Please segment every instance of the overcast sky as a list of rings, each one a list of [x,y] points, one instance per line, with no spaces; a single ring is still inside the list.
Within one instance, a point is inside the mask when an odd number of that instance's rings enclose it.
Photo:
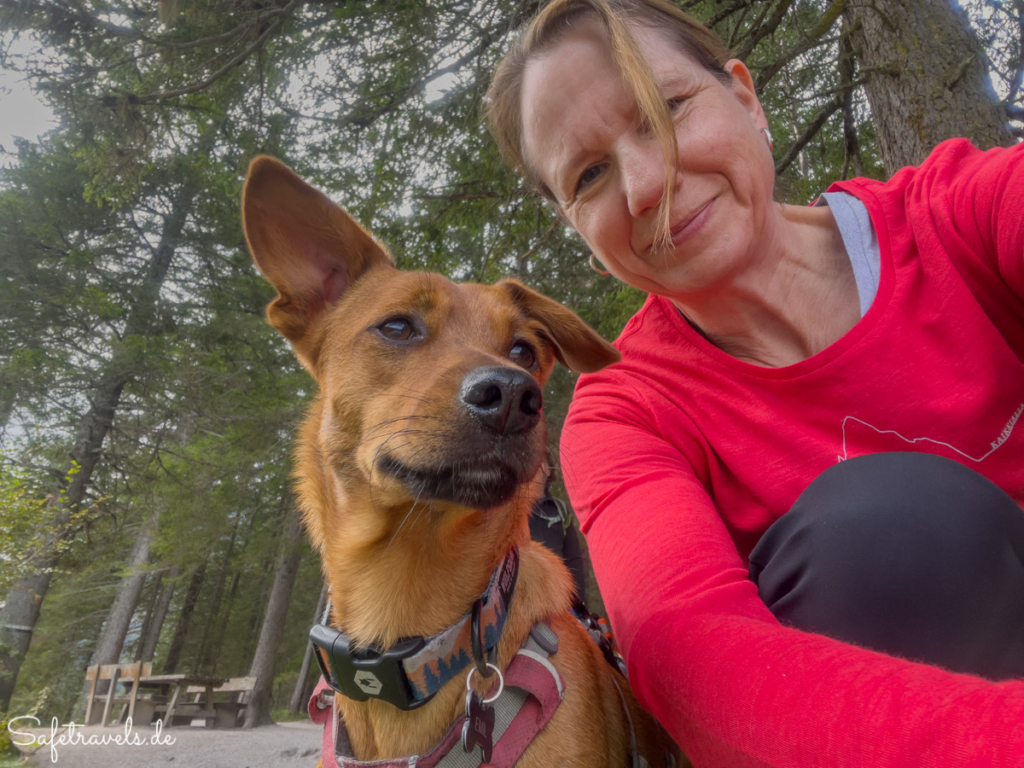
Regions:
[[[0,146],[8,153],[14,152],[13,137],[22,137],[34,141],[43,133],[55,126],[52,113],[36,99],[25,80],[23,75],[0,68]],[[16,54],[20,45],[27,45],[28,40],[16,40],[11,47],[10,52]],[[0,165],[7,165],[11,159],[0,156]]]
[[[0,70],[0,143],[9,151],[13,149],[12,137],[19,136],[33,140],[54,126],[52,113],[35,98],[27,84],[15,73]]]

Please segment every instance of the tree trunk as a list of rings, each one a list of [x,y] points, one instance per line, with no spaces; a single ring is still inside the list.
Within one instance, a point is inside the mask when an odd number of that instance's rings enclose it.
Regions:
[[[150,619],[140,639],[139,648],[136,659],[140,661],[153,661],[156,648],[175,588],[179,570],[176,565],[162,578],[157,599]]]
[[[844,12],[851,26],[851,40],[866,81],[866,90],[875,120],[881,154],[888,173],[922,162],[939,142],[952,137],[967,137],[982,149],[1014,143],[1004,112],[996,100],[987,79],[983,53],[966,19],[950,0],[875,0],[871,3],[848,3]]]
[[[144,639],[149,633],[156,608],[162,589],[163,571],[156,571],[148,585],[148,595],[145,599],[145,607],[142,624],[133,649],[134,659],[138,661],[141,652]],[[144,596],[147,588],[143,588]],[[144,599],[141,595],[140,601]]]
[[[206,643],[205,659],[201,661],[202,666],[211,676],[215,675],[220,653],[241,577],[241,571],[236,569],[224,610],[220,611],[221,617],[219,624],[212,631],[212,640]],[[257,517],[255,513],[247,516],[245,526],[241,528],[241,533],[236,536],[241,524],[241,518],[236,522],[235,531],[232,535],[237,547],[240,538],[241,543],[236,556],[241,557],[247,548],[251,538],[252,529]],[[211,611],[211,617],[215,615]]]
[[[312,660],[313,648],[312,643],[307,642],[306,648],[298,678],[289,705],[289,710],[295,712],[303,711],[311,693],[307,693],[309,672]],[[313,619],[313,624],[319,622],[325,609],[328,592],[326,581],[323,586]]]
[[[206,566],[205,562],[200,564],[193,573],[188,586],[176,629],[163,668],[163,674],[174,674],[177,667],[187,634],[189,625],[204,578]]]
[[[207,619],[203,624],[191,670],[193,674],[197,673],[204,658],[211,627],[216,620],[223,593],[223,588],[238,529],[237,522],[228,543],[221,566],[218,571],[213,595]]]
[[[857,135],[853,101],[854,88],[852,84],[855,76],[855,57],[848,32],[844,22],[844,30],[840,43],[840,81],[844,86],[842,91],[844,122],[843,126],[844,136],[844,163],[841,178],[845,180],[850,177],[849,170],[853,168],[853,176],[864,176],[864,167]]]
[[[240,580],[241,572],[236,569],[226,603],[219,622],[212,635],[212,642],[207,644],[206,658],[203,663],[203,667],[212,677],[216,674],[220,653],[226,633],[227,627]]]
[[[39,554],[33,558],[33,572],[15,582],[8,592],[0,618],[0,671],[0,711],[8,707],[21,666],[29,647],[43,600],[48,590],[58,555],[60,543],[67,534],[72,512],[82,501],[104,438],[112,423],[114,410],[128,376],[114,376],[101,384],[79,428],[72,459],[79,465],[67,489],[51,495],[50,515],[43,525],[40,534],[44,542]]]
[[[6,428],[14,409],[16,398],[16,392],[14,384],[6,379],[8,377],[0,376],[0,437],[4,436]]]
[[[136,375],[131,357],[118,348],[114,354],[106,373],[98,384],[89,409],[80,423],[70,461],[65,474],[73,473],[69,485],[55,490],[49,516],[39,531],[44,544],[32,561],[32,573],[14,583],[8,592],[0,619],[0,710],[7,709],[23,661],[27,652],[60,552],[59,544],[69,533],[72,516],[84,500],[106,436],[110,429],[124,386]],[[126,336],[152,333],[152,321],[159,294],[183,230],[194,193],[191,189],[182,187],[164,224],[160,242],[147,268],[143,290],[126,323]]]
[[[159,513],[155,512],[143,525],[130,555],[126,574],[119,583],[115,597],[89,665],[118,663],[126,636],[147,576],[145,568],[150,558],[151,547],[156,535]],[[104,693],[107,689],[98,685],[96,693]],[[90,683],[86,682],[83,696],[88,694]]]
[[[270,590],[273,585],[273,580],[266,577],[272,572],[275,560],[274,556],[264,558],[258,573],[266,575],[260,580],[260,596],[255,600],[251,601],[251,609],[248,621],[249,631],[245,633],[245,648],[239,653],[243,657],[251,657],[255,655],[255,647],[258,641],[261,620],[264,614],[263,607],[268,603]]]
[[[291,594],[298,568],[302,550],[303,536],[299,515],[293,509],[287,513],[284,539],[277,561],[276,573],[249,675],[258,678],[246,709],[244,728],[250,728],[272,722],[270,716],[272,697],[275,658],[283,631]]]

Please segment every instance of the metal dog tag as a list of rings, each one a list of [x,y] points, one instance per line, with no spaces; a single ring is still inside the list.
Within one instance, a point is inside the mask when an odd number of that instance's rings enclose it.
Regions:
[[[465,713],[466,717],[462,732],[462,746],[467,753],[471,753],[476,746],[480,746],[484,763],[488,763],[491,759],[493,744],[493,734],[495,715],[493,708],[484,703],[473,690],[467,692]]]

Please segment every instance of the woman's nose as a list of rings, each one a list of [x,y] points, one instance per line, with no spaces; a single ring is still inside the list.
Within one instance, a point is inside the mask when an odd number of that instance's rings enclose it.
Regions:
[[[665,161],[658,142],[651,137],[641,136],[632,141],[622,160],[622,170],[628,209],[632,217],[639,217],[649,210],[657,208],[663,196],[665,173]]]

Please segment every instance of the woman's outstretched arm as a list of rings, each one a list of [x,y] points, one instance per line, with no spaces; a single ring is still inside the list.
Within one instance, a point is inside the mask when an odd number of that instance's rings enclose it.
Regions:
[[[630,681],[641,703],[657,716],[698,766],[873,766],[1020,765],[1024,756],[1024,681],[996,683],[902,660],[780,625],[761,601],[724,523],[685,457],[662,437],[637,392],[601,373],[580,386],[563,433],[562,465],[570,495],[587,537],[599,585],[630,670]]]

